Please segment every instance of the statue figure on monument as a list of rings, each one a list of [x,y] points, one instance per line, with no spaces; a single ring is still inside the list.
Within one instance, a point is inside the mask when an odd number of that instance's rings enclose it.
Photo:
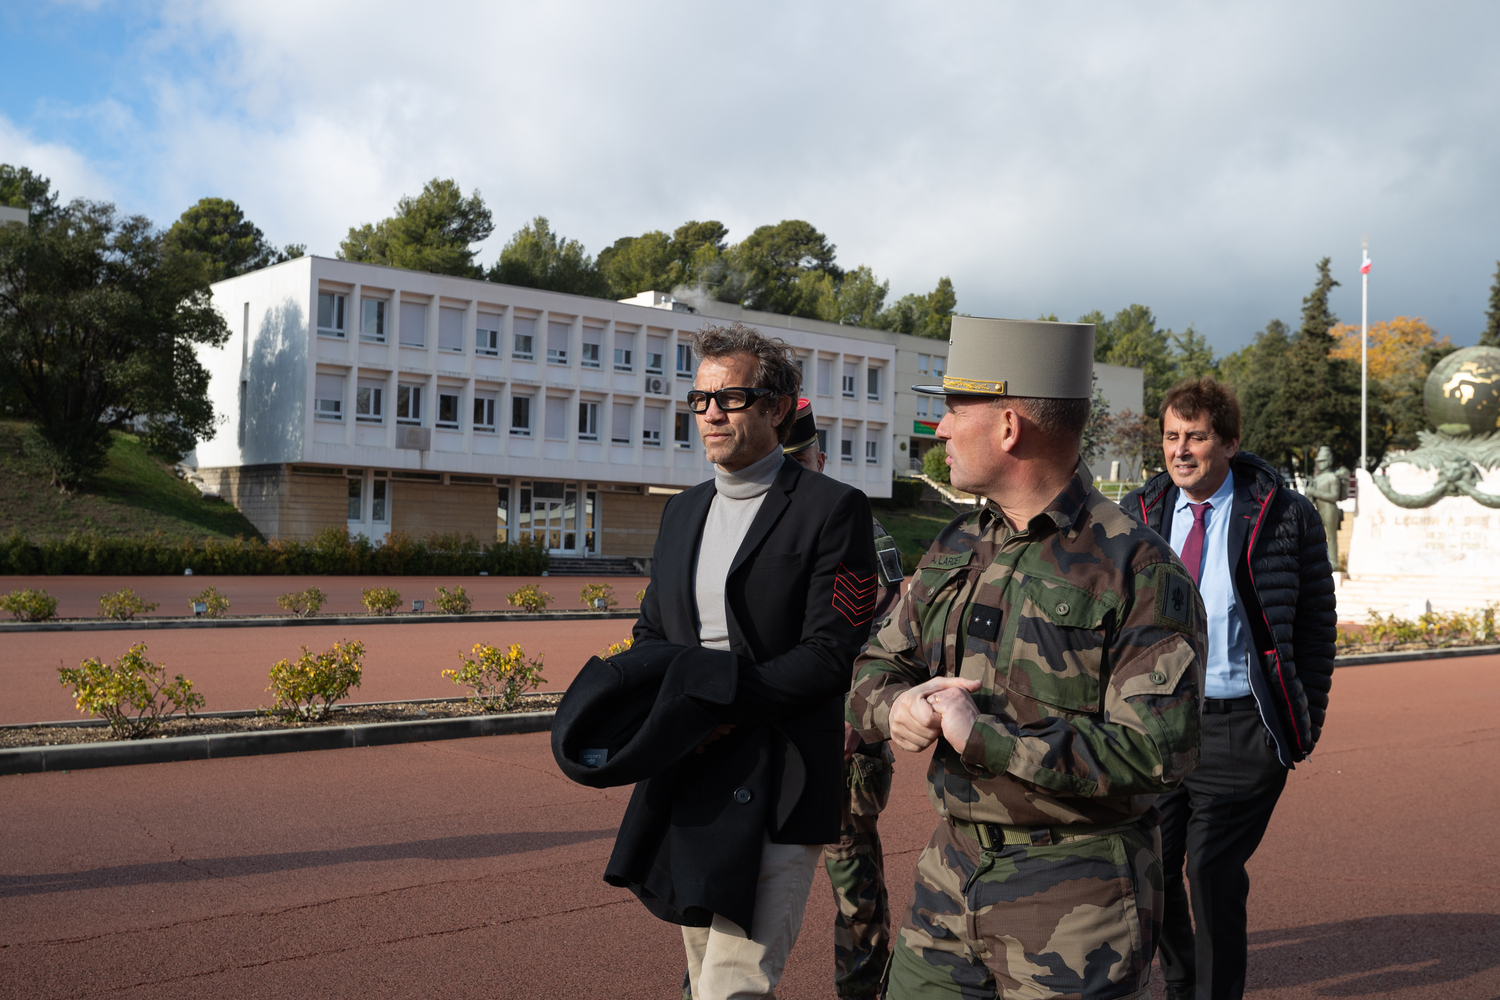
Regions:
[[[1313,476],[1307,486],[1306,495],[1313,500],[1322,520],[1326,537],[1329,562],[1334,571],[1338,572],[1337,532],[1344,514],[1337,505],[1348,496],[1347,479],[1339,476],[1333,469],[1333,456],[1329,446],[1321,446],[1317,452]]]

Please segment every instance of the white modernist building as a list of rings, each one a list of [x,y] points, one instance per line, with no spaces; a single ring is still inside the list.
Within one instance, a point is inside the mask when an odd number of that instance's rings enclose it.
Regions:
[[[909,391],[913,383],[940,381],[946,364],[947,342],[704,303],[695,309],[655,291],[621,302],[310,256],[217,282],[211,291],[233,334],[225,347],[199,350],[222,428],[195,450],[199,476],[268,536],[305,538],[336,525],[380,540],[393,530],[417,536],[446,533],[543,541],[555,556],[649,557],[666,497],[711,475],[684,399],[695,373],[688,340],[704,324],[738,320],[781,337],[795,348],[828,457],[826,473],[878,497],[889,497],[892,475],[917,466],[941,414],[942,400]],[[1100,384],[1115,410],[1140,407],[1140,371],[1099,364]]]
[[[199,352],[212,377],[210,394],[225,423],[195,454],[204,483],[241,508],[265,535],[302,538],[337,524],[379,539],[394,529],[417,535],[445,532],[542,538],[556,555],[649,556],[666,496],[702,481],[711,473],[683,399],[694,378],[689,338],[706,320],[660,295],[651,304],[625,303],[317,257],[303,257],[217,283],[211,293],[233,332],[226,346]],[[775,331],[798,351],[830,446],[828,473],[877,497],[891,495],[894,348],[891,344],[790,328]]]

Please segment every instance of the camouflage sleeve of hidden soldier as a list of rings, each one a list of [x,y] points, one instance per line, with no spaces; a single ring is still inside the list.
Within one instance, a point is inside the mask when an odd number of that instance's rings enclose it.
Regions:
[[[1206,649],[1206,620],[1201,600],[1181,569],[1169,562],[1156,561],[1133,568],[1133,589],[1118,613],[1118,623],[1108,631],[1108,669],[1099,710],[1088,714],[1047,715],[1021,725],[1009,709],[1023,678],[1000,690],[981,688],[974,697],[982,712],[961,755],[964,765],[979,779],[1006,774],[1053,794],[1098,798],[1160,793],[1174,788],[1198,761],[1203,653]],[[923,641],[922,608],[906,598],[859,660],[849,702],[850,720],[867,740],[888,738],[890,705],[906,688],[929,677]],[[1012,672],[1046,668],[1018,656],[1009,664]]]

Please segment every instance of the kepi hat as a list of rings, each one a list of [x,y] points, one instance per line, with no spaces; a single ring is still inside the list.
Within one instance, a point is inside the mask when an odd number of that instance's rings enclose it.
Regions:
[[[805,398],[799,398],[794,423],[786,443],[783,447],[783,453],[787,455],[796,454],[818,444],[817,429],[810,401]]]
[[[1095,329],[1094,324],[1015,320],[957,316],[952,319],[947,365],[941,385],[912,385],[913,391],[936,395],[969,395],[1072,399],[1091,398]]]

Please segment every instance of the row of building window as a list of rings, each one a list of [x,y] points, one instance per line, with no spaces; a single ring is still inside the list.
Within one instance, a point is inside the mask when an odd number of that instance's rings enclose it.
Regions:
[[[324,336],[345,338],[346,295],[335,293],[318,294],[318,334]],[[426,349],[427,304],[402,302],[400,306],[400,345]],[[387,301],[362,297],[359,336],[365,342],[386,343]],[[439,306],[438,350],[462,353],[465,310]],[[475,330],[476,353],[482,356],[499,356],[501,349],[501,316],[479,311]],[[525,361],[537,360],[535,318],[514,317],[510,358]],[[548,322],[546,362],[567,366],[572,323]],[[635,332],[616,331],[612,370],[619,372],[635,372]],[[586,326],[581,350],[580,367],[601,369],[603,329]],[[667,346],[665,337],[648,335],[644,357],[644,371],[648,374],[664,374],[664,360]],[[674,370],[678,378],[691,379],[695,373],[689,344],[677,344]],[[843,398],[856,398],[858,363],[844,362],[839,391]],[[819,358],[817,368],[817,395],[832,396],[833,361]],[[866,396],[871,400],[881,399],[881,367],[867,368]]]
[[[315,416],[324,421],[342,421],[345,376],[321,374],[316,376]],[[386,386],[360,379],[355,392],[355,422],[380,425],[386,421]],[[398,425],[422,425],[424,386],[399,385],[396,394],[395,420]],[[472,428],[477,433],[497,433],[496,410],[498,398],[495,394],[477,393],[473,397]],[[512,436],[531,437],[533,432],[533,396],[513,395],[509,432]],[[600,441],[599,402],[582,400],[578,405],[576,432],[579,441],[594,442]],[[438,391],[435,426],[441,429],[460,430],[461,394]],[[610,442],[630,446],[635,407],[634,403],[613,403]],[[667,407],[646,406],[640,438],[646,447],[662,447]],[[566,440],[566,399],[545,397],[547,437],[552,440]],[[691,446],[692,415],[685,411],[674,411],[672,432],[675,447],[688,450]],[[879,461],[878,440],[872,437],[865,442],[866,461],[873,464]],[[840,460],[852,463],[854,457],[852,437],[841,440]],[[820,431],[820,438],[826,442],[826,431]]]

